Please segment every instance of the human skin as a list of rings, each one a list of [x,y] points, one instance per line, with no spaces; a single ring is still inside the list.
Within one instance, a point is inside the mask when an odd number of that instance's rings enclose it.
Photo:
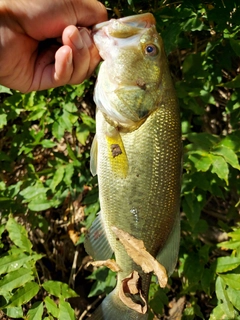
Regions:
[[[89,77],[101,59],[93,42],[88,29],[93,25],[106,20],[107,16],[105,7],[99,2],[95,0],[12,0],[0,0],[0,84],[10,88],[25,92],[47,89],[68,84],[77,84]],[[46,43],[47,39],[52,39]]]

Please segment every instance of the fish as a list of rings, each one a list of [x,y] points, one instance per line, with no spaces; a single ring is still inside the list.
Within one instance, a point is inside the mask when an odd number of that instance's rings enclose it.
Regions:
[[[93,39],[103,60],[100,67],[94,91],[94,99],[96,106],[96,134],[92,144],[90,166],[92,174],[98,176],[100,211],[86,236],[85,247],[88,254],[96,260],[107,261],[114,255],[118,270],[116,287],[103,301],[90,318],[94,320],[144,320],[148,318],[147,302],[152,273],[144,271],[143,265],[148,259],[142,264],[137,263],[138,257],[131,255],[121,239],[124,236],[128,242],[137,240],[140,245],[137,255],[144,251],[161,265],[169,276],[173,272],[177,262],[180,239],[180,200],[182,149],[180,115],[179,107],[162,40],[156,29],[156,21],[151,12],[102,22],[93,27]],[[136,249],[134,243],[131,249]],[[129,285],[133,283],[133,290]]]

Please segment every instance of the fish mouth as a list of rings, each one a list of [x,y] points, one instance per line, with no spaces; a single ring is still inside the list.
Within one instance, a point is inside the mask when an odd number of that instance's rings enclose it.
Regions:
[[[92,30],[93,34],[97,32],[103,28],[104,27],[108,27],[109,31],[109,33],[113,36],[117,38],[126,38],[134,34],[140,33],[138,32],[143,29],[153,27],[151,26],[156,24],[156,22],[154,16],[150,13],[144,13],[146,14],[141,14],[132,16],[128,16],[123,18],[117,19],[111,19],[111,20],[100,23],[94,26]]]

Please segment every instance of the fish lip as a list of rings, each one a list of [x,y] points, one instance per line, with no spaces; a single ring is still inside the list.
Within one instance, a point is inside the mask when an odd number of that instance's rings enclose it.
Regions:
[[[154,16],[150,13],[143,13],[145,14],[133,15],[118,19],[113,19],[97,24],[93,26],[92,31],[93,34],[98,31],[104,27],[105,27],[112,23],[112,22],[117,20],[122,23],[131,24],[136,28],[142,29],[145,28],[150,28],[151,26],[156,24],[156,22]]]

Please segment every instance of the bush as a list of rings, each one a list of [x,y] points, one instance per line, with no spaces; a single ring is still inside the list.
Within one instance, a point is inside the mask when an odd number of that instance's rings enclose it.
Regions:
[[[160,289],[153,276],[150,291],[150,319],[167,317],[187,319],[240,319],[240,250],[239,205],[240,184],[239,173],[240,135],[239,117],[240,85],[239,65],[240,59],[240,12],[236,1],[217,0],[208,2],[195,0],[181,1],[110,0],[104,2],[109,11],[109,18],[150,11],[155,15],[158,30],[163,38],[179,100],[181,112],[184,153],[182,187],[182,205],[181,210],[182,232],[179,263],[165,290]],[[72,319],[76,316],[82,319],[98,300],[98,296],[110,291],[115,286],[115,274],[105,269],[96,269],[90,276],[91,267],[86,267],[87,257],[83,247],[84,235],[99,209],[97,179],[89,173],[89,150],[95,129],[93,95],[94,76],[79,86],[68,86],[46,91],[24,94],[1,87],[0,124],[0,159],[1,163],[0,186],[0,236],[0,314],[6,318],[45,319]]]

